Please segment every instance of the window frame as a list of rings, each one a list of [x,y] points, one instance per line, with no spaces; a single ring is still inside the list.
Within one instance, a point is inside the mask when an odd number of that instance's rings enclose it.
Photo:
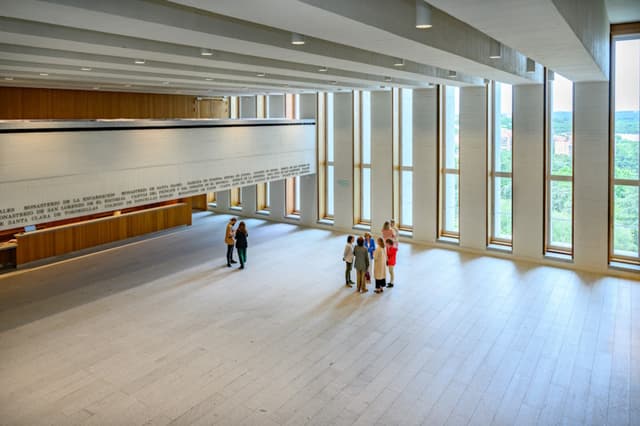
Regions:
[[[438,239],[452,239],[459,242],[460,238],[459,226],[460,208],[460,152],[458,152],[458,169],[453,169],[447,168],[446,145],[447,116],[446,111],[446,85],[438,85],[438,148],[437,152],[438,160],[438,180],[437,184],[438,190],[438,210],[437,215],[438,223],[437,227],[438,233]],[[446,216],[446,207],[447,203],[446,188],[446,179],[448,175],[457,176],[458,180],[458,231],[452,231],[447,229]]]
[[[571,120],[572,124],[571,135],[572,148],[571,153],[571,161],[572,167],[570,176],[564,175],[552,175],[552,157],[551,153],[552,145],[552,131],[553,97],[551,92],[553,83],[550,84],[549,71],[545,66],[544,71],[544,181],[544,205],[543,209],[544,225],[543,255],[547,255],[552,254],[566,256],[573,258],[574,253],[575,233],[575,181],[574,183],[575,169],[575,83],[571,81],[572,87],[572,115]],[[561,246],[551,244],[551,187],[553,182],[571,182],[571,248]]]
[[[615,177],[616,169],[616,160],[615,156],[616,150],[616,129],[615,125],[616,107],[615,99],[616,81],[616,42],[627,40],[640,40],[640,23],[634,23],[630,24],[611,25],[610,48],[610,73],[611,77],[609,81],[610,104],[609,149],[609,222],[608,249],[608,264],[615,263],[614,262],[638,266],[640,263],[640,217],[638,221],[638,256],[628,256],[615,253],[615,188],[619,185],[624,186],[637,187],[640,201],[640,172],[637,179],[624,179]],[[638,211],[640,214],[640,206],[638,206]]]
[[[397,175],[398,188],[393,188],[398,191],[398,216],[396,220],[398,224],[398,229],[404,231],[409,232],[413,232],[413,223],[409,224],[403,223],[403,176],[405,172],[410,172],[412,176],[411,200],[413,205],[413,180],[414,172],[413,149],[413,137],[408,141],[404,141],[404,114],[405,114],[403,106],[405,93],[405,90],[413,91],[409,88],[404,88],[399,90],[398,114],[399,118],[398,159],[397,165],[398,177]],[[403,153],[406,148],[404,142],[407,142],[412,153],[410,166],[405,166],[403,162]],[[410,105],[411,115],[410,125],[413,126],[413,115],[412,104]],[[413,136],[413,129],[411,133]]]
[[[512,130],[511,143],[511,150],[512,154],[511,163],[511,172],[497,171],[496,154],[498,146],[498,136],[501,132],[502,127],[497,124],[497,103],[503,101],[497,98],[497,94],[498,84],[507,84],[492,80],[487,85],[487,97],[489,104],[488,112],[490,122],[488,126],[487,151],[488,183],[487,182],[488,210],[487,219],[488,237],[487,244],[505,247],[512,248],[513,244],[513,226],[514,222],[513,211],[513,171],[514,167],[513,160],[514,147],[513,138],[513,112],[514,96],[512,84],[511,103]],[[511,183],[511,239],[496,237],[496,202],[498,198],[495,193],[496,179],[510,179]]]

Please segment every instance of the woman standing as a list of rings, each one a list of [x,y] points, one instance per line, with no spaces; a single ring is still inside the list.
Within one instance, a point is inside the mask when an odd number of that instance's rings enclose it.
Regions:
[[[394,241],[394,245],[397,238],[397,235],[395,231],[391,228],[390,223],[389,221],[385,221],[381,231],[382,237],[385,242],[390,239],[390,240]]]
[[[244,269],[244,264],[246,261],[246,253],[248,245],[247,241],[248,235],[245,224],[242,220],[238,226],[237,230],[235,232],[236,247],[239,259],[241,265],[238,269]]]
[[[391,219],[390,222],[390,228],[393,232],[394,233],[394,237],[392,238],[395,247],[398,247],[398,245],[399,231],[396,225],[395,220]]]
[[[374,268],[375,288],[375,293],[379,293],[383,292],[383,288],[386,284],[386,276],[387,272],[386,267],[387,267],[386,262],[387,261],[385,249],[385,244],[383,238],[378,238],[377,241],[378,245],[374,253]]]
[[[368,252],[364,244],[364,240],[361,236],[357,240],[357,244],[353,251],[354,259],[354,266],[356,270],[357,281],[357,291],[362,293],[367,292],[365,275],[369,267],[369,257]]]
[[[387,285],[388,288],[392,288],[394,286],[393,281],[394,283],[394,270],[396,263],[396,256],[398,249],[393,243],[392,239],[386,239],[386,246],[387,264],[389,272],[390,277],[390,281]]]
[[[373,238],[370,233],[366,232],[364,235],[364,246],[367,250],[369,254],[369,260],[373,260],[374,256],[374,252],[376,248],[375,240]],[[367,282],[371,282],[371,277],[368,269],[367,271],[366,278]]]

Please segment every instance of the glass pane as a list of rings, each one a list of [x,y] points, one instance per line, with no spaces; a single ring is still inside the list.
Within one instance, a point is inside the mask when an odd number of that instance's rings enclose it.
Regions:
[[[367,222],[371,221],[371,169],[367,168],[363,168],[362,171],[361,181],[362,185],[361,198],[362,196],[361,215],[361,220]]]
[[[638,146],[640,134],[639,128],[640,124],[639,102],[640,98],[640,39],[620,40],[615,42],[615,124],[615,178],[639,180],[639,153]]]
[[[296,212],[300,212],[301,208],[300,205],[301,201],[300,194],[300,177],[296,176],[294,179],[294,187],[295,197],[294,208]]]
[[[444,220],[443,231],[453,232],[455,233],[459,232],[459,226],[458,222],[459,218],[459,176],[455,174],[445,174],[445,192],[444,196],[445,206],[444,205],[445,210],[443,216]]]
[[[613,223],[614,240],[613,247],[615,255],[634,257],[638,257],[638,232],[639,224],[638,217],[639,195],[638,187],[634,186],[616,185],[614,189],[614,225]]]
[[[413,196],[413,184],[412,180],[413,176],[413,172],[409,171],[402,171],[401,180],[401,214],[400,223],[402,226],[411,227],[413,226],[412,214],[413,212],[412,202]]]
[[[362,164],[371,164],[371,96],[369,91],[362,91],[362,103],[361,107],[362,121],[361,123],[362,127],[361,133],[362,141]]]
[[[445,158],[446,160],[445,167],[451,169],[459,169],[459,87],[454,87],[446,86],[445,95],[445,154]]]
[[[573,124],[573,83],[560,75],[556,73],[554,79],[551,83],[550,97],[551,101],[551,174],[568,176],[572,176],[572,166],[573,132],[572,128]]]
[[[327,128],[326,132],[327,154],[327,162],[334,162],[334,110],[333,93],[327,93],[327,113],[326,120]]]
[[[494,149],[495,157],[494,161],[495,167],[495,171],[502,172],[512,172],[512,86],[507,84],[499,83],[495,83],[495,132]]]
[[[411,167],[413,163],[412,161],[413,129],[412,127],[413,123],[412,96],[413,94],[412,89],[401,89],[401,101],[402,105],[401,110],[402,115],[401,118],[401,162],[401,166]]]
[[[550,245],[563,248],[571,248],[572,242],[572,183],[563,181],[551,181],[550,190]]]
[[[494,203],[494,238],[504,240],[512,240],[512,178],[496,177],[494,181],[494,194],[495,198]]]
[[[326,204],[326,215],[332,217],[334,214],[334,166],[327,166],[327,174],[326,191],[327,195]]]

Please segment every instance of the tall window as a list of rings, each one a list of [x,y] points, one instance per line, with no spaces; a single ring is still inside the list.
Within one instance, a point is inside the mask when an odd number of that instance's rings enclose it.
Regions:
[[[490,108],[492,112],[491,135],[488,146],[489,158],[489,182],[488,189],[490,214],[489,215],[489,243],[508,246],[512,245],[512,148],[513,144],[512,133],[512,86],[507,84],[492,81],[489,87],[491,92],[489,97],[491,104]]]
[[[546,252],[551,252],[572,255],[573,237],[573,83],[559,74],[548,72],[546,85],[547,91],[547,129],[545,149],[546,153],[546,212],[545,216]]]
[[[286,213],[289,216],[299,216],[301,211],[300,206],[300,176],[295,176],[297,177],[287,178],[286,181],[285,195]]]
[[[360,192],[359,202],[360,204],[360,217],[359,223],[366,224],[371,224],[371,92],[364,90],[361,94],[361,104],[360,108],[361,116],[361,133],[359,154]]]
[[[413,228],[413,137],[413,91],[410,89],[402,89],[400,93],[400,163],[399,186],[400,191],[399,208],[399,225],[401,229],[410,230]]]
[[[439,236],[458,239],[459,235],[459,99],[459,87],[440,86],[440,126],[439,149]]]
[[[267,181],[267,183],[257,184],[256,187],[256,206],[258,211],[263,212],[268,212],[270,209],[269,201],[270,199],[270,185]]]
[[[238,209],[238,210],[242,209],[242,188],[232,188],[230,191],[230,205],[232,209]]]
[[[333,93],[326,93],[326,167],[325,198],[326,202],[325,209],[325,218],[333,219],[334,215],[334,119],[333,115],[334,109],[334,100]]]
[[[613,101],[612,174],[612,203],[610,216],[613,222],[611,226],[611,260],[640,264],[639,244],[640,226],[639,216],[640,156],[639,144],[640,140],[640,34],[615,37],[612,48],[613,62]]]

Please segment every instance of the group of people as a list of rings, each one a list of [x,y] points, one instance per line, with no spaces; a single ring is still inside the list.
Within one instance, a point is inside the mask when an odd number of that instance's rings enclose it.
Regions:
[[[226,256],[227,262],[227,267],[231,267],[231,265],[238,262],[233,259],[233,252],[234,244],[237,251],[237,255],[240,262],[240,266],[239,269],[243,269],[246,262],[247,249],[248,245],[247,238],[248,240],[248,234],[245,223],[242,220],[238,225],[237,229],[233,230],[237,221],[236,217],[232,217],[226,227],[225,238],[225,243],[227,246],[227,252]]]
[[[395,226],[395,222],[391,220],[384,223],[381,232],[381,236],[377,238],[377,243],[368,231],[363,237],[357,237],[355,248],[353,235],[347,236],[347,243],[344,250],[343,259],[345,263],[345,279],[347,287],[352,287],[354,283],[351,279],[351,272],[354,266],[356,271],[356,291],[360,293],[367,292],[367,282],[371,282],[370,266],[373,261],[373,277],[375,281],[375,293],[382,293],[385,287],[390,288],[394,287],[394,270],[398,248],[398,230]],[[386,281],[388,270],[390,279],[388,285]]]

